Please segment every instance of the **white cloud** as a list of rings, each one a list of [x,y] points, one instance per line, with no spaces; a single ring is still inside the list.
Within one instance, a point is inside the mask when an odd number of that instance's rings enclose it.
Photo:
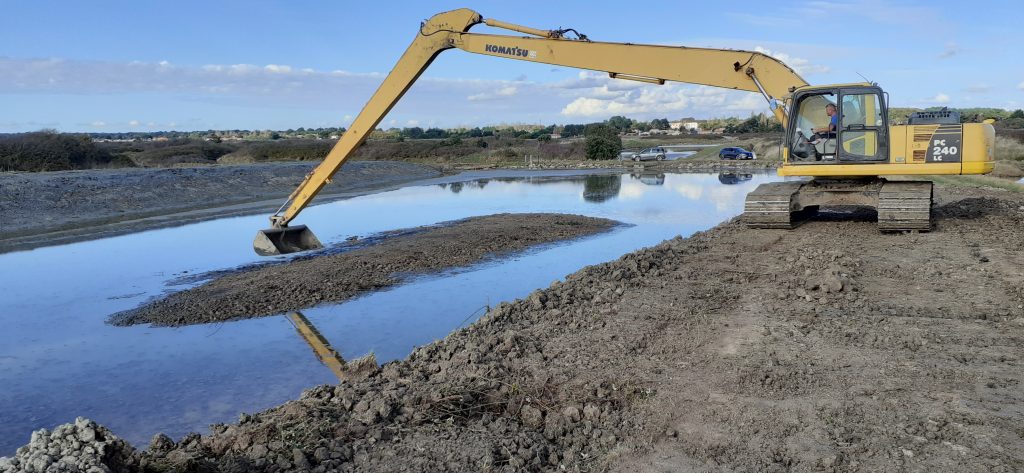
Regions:
[[[94,121],[90,123],[90,126],[97,128],[101,128],[106,126],[106,123],[103,121]]]
[[[775,51],[770,50],[761,46],[756,46],[753,50],[772,57],[781,61],[790,67],[799,74],[804,75],[811,75],[819,73],[827,73],[831,71],[830,67],[823,65],[813,64],[808,60],[803,58],[795,57],[783,52]]]
[[[28,59],[0,57],[0,94],[55,94],[124,96],[137,93],[155,97],[153,104],[131,100],[138,109],[120,111],[129,116],[106,115],[107,123],[150,128],[205,126],[192,123],[195,115],[186,108],[172,111],[160,108],[160,115],[142,125],[135,114],[162,106],[169,96],[183,104],[198,103],[207,110],[223,107],[227,117],[242,107],[270,112],[287,107],[293,117],[298,113],[331,117],[330,123],[344,125],[361,109],[380,84],[384,74],[334,70],[327,72],[282,65],[212,64],[201,66],[174,66],[140,62],[122,63],[51,59]],[[610,78],[606,74],[582,71],[573,79],[547,83],[531,82],[520,76],[514,81],[421,77],[387,117],[400,125],[412,120],[421,126],[484,125],[505,122],[546,123],[574,120],[601,120],[620,113],[638,119],[745,115],[766,110],[763,100],[755,94],[709,87],[670,83],[660,86]],[[259,128],[279,121],[238,115],[239,119],[222,119],[221,126]],[[78,125],[90,129],[91,116]],[[335,117],[347,116],[341,124]]]
[[[471,95],[467,97],[467,100],[472,101],[478,101],[500,99],[515,96],[518,91],[518,87],[509,85],[509,86],[502,87],[492,92],[483,92]]]
[[[951,99],[947,94],[942,93],[938,93],[937,95],[927,100],[927,101],[942,104],[949,103]]]
[[[1017,85],[1017,88],[1020,90],[1024,90],[1024,80]]]
[[[764,110],[764,100],[755,94],[711,87],[672,83],[658,86],[612,78],[590,72],[581,72],[577,78],[553,84],[549,87],[556,89],[569,101],[561,110],[562,116],[592,119],[601,119],[616,115],[626,115],[643,119],[677,115],[718,116],[724,111],[738,112],[742,115]]]
[[[132,120],[128,122],[128,126],[131,127],[138,127],[140,124],[141,123],[137,120]]]
[[[282,73],[286,74],[292,72],[292,67],[287,65],[267,64],[269,65],[264,66],[265,70],[272,73]]]

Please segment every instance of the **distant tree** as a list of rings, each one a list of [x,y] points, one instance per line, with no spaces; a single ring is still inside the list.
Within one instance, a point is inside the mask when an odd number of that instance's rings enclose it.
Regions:
[[[278,132],[274,131],[276,132],[271,132],[270,137],[271,140],[277,140],[281,138],[281,136]]]
[[[442,129],[438,128],[430,128],[423,132],[423,138],[430,139],[440,139],[448,137],[448,132]]]
[[[552,138],[550,134],[543,134],[539,136],[538,135],[537,140],[540,142],[545,143],[550,142]]]
[[[475,143],[477,147],[483,148],[487,148],[488,144],[484,139],[480,138]]]
[[[564,126],[563,125],[562,134],[563,137],[571,137],[583,135],[585,129],[585,125],[579,124],[568,124]]]
[[[606,121],[607,125],[621,132],[627,131],[631,129],[633,124],[632,120],[623,116],[613,116]]]
[[[403,128],[400,135],[410,139],[418,139],[423,138],[424,132],[422,128],[418,127],[414,127],[410,128]]]
[[[617,158],[622,149],[622,143],[617,130],[609,125],[601,124],[592,124],[587,126],[584,133],[585,137],[585,154],[587,159],[596,160],[605,160]]]
[[[1020,109],[1016,109],[1012,114],[1010,114],[1009,118],[1018,119],[1024,119],[1024,110]]]
[[[663,118],[659,119],[655,119],[651,121],[651,127],[655,129],[662,130],[666,130],[670,129],[670,124],[667,118]]]

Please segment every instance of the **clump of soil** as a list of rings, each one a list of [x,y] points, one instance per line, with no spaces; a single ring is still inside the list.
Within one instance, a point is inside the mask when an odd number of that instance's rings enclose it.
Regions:
[[[294,260],[284,264],[261,265],[240,270],[191,289],[172,294],[136,309],[115,315],[111,320],[114,325],[150,324],[175,326],[271,315],[329,302],[340,302],[367,292],[398,284],[408,275],[465,266],[525,249],[536,245],[575,238],[607,230],[618,224],[614,221],[576,215],[552,214],[500,214],[471,218],[434,226],[396,232],[399,236],[387,238],[380,243],[339,253]]]

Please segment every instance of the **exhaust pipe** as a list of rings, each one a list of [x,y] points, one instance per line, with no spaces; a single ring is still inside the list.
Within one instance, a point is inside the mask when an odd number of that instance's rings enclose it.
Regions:
[[[323,248],[323,246],[316,236],[304,225],[299,225],[292,227],[276,227],[258,231],[253,243],[253,247],[256,253],[261,256],[273,256],[311,250]]]

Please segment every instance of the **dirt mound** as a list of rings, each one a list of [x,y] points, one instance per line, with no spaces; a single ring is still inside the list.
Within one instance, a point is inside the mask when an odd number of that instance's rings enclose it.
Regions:
[[[117,473],[138,471],[140,467],[139,457],[129,444],[115,436],[107,429],[90,420],[80,417],[72,424],[65,424],[57,427],[51,432],[44,428],[33,433],[29,444],[19,449],[13,458],[0,458],[0,473],[47,473],[94,472]]]
[[[993,197],[968,197],[939,206],[936,210],[937,217],[942,218],[972,219],[990,215],[1011,215],[1020,208],[1017,203]]]
[[[262,265],[243,269],[194,288],[176,293],[133,310],[115,315],[111,321],[117,325],[148,323],[173,326],[272,315],[328,302],[340,302],[363,293],[398,284],[410,273],[424,273],[473,264],[489,258],[502,256],[540,244],[580,237],[613,228],[615,221],[575,215],[549,214],[499,214],[461,220],[433,226],[395,232],[398,236],[385,238],[382,242],[340,253],[309,257],[282,264]]]

